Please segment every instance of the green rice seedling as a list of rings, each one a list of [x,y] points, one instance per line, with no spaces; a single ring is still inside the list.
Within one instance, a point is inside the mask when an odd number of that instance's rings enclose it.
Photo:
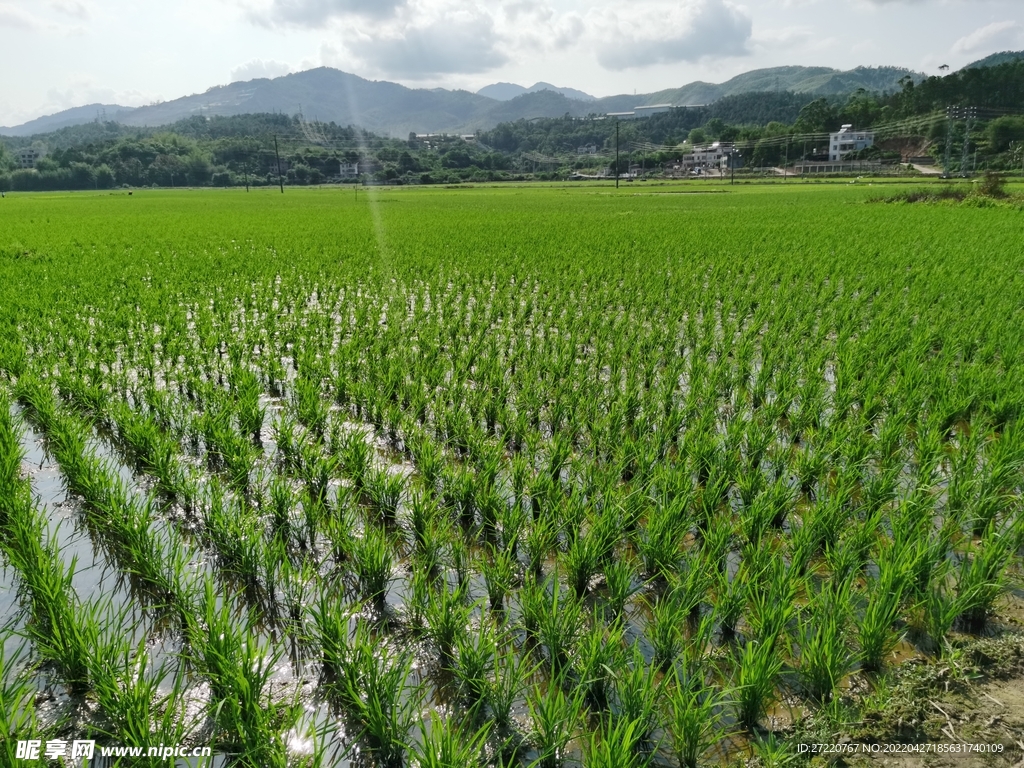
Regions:
[[[791,744],[786,740],[780,737],[773,731],[766,734],[757,736],[752,743],[753,752],[760,764],[766,768],[781,768],[796,762],[799,756],[793,752]]]
[[[537,472],[529,483],[528,490],[534,522],[542,517],[542,511],[549,507],[556,494],[556,489],[550,475],[544,472]]]
[[[490,678],[493,672],[498,645],[498,638],[492,622],[485,615],[470,631],[457,635],[455,643],[455,663],[452,669],[461,694],[471,709],[483,704],[490,689]]]
[[[463,527],[468,528],[474,524],[476,505],[476,479],[470,470],[461,466],[445,466],[442,483],[443,487],[442,496],[444,504],[456,513]]]
[[[608,595],[608,607],[612,615],[616,617],[621,615],[630,599],[643,588],[643,583],[639,580],[636,568],[631,558],[625,556],[614,560],[605,566],[605,578]]]
[[[286,766],[284,743],[276,731],[286,713],[285,706],[268,700],[269,679],[278,660],[277,653],[266,654],[252,638],[255,634],[250,623],[238,627],[229,602],[219,602],[212,580],[207,578],[199,615],[191,618],[187,634],[189,641],[189,653],[192,663],[202,671],[211,683],[211,715],[227,743],[242,752],[247,763],[254,766]]]
[[[416,635],[424,634],[427,626],[428,606],[432,589],[436,586],[438,579],[435,561],[423,562],[422,556],[414,554],[410,567],[408,588],[409,596],[404,606],[405,618],[409,629]]]
[[[625,626],[621,621],[615,621],[607,626],[595,615],[581,635],[573,659],[573,671],[580,687],[584,691],[586,704],[593,710],[603,710],[608,709],[614,681],[615,671],[623,667],[625,659],[623,649]]]
[[[764,644],[773,646],[782,634],[793,615],[797,586],[792,574],[780,560],[773,560],[768,568],[759,573],[759,581],[765,581],[756,588],[752,583],[747,590],[750,608],[749,621],[755,637]]]
[[[472,606],[466,603],[466,589],[461,587],[450,591],[442,584],[440,589],[432,590],[427,604],[426,617],[427,624],[426,633],[438,648],[443,663],[447,666],[451,665],[457,641],[465,632]]]
[[[498,518],[500,529],[501,544],[514,561],[518,556],[520,539],[527,528],[527,517],[521,505],[515,504],[508,506],[503,504],[499,511]]]
[[[115,637],[111,641],[102,643],[97,650],[94,669],[94,694],[106,722],[101,732],[115,742],[129,746],[146,746],[155,742],[168,744],[183,743],[191,727],[182,704],[184,677],[180,667],[175,673],[170,691],[163,695],[160,690],[161,682],[167,675],[166,667],[153,668],[144,640],[134,651],[126,637]]]
[[[405,651],[394,651],[385,646],[376,652],[357,656],[362,665],[358,675],[358,687],[353,683],[352,676],[346,676],[347,696],[352,715],[360,725],[360,735],[372,756],[384,768],[401,768],[410,743],[410,733],[417,716],[419,693],[415,686],[411,684],[413,655]]]
[[[598,570],[599,553],[598,548],[600,544],[591,536],[578,535],[572,542],[562,559],[562,564],[566,570],[567,581],[578,597],[582,598],[588,590],[591,579]]]
[[[567,696],[557,675],[550,683],[543,687],[537,683],[528,691],[527,700],[532,726],[530,737],[538,752],[537,765],[543,768],[556,768],[562,764],[566,757],[567,747],[576,738],[583,721],[583,706],[580,692],[578,688]]]
[[[657,671],[646,664],[638,644],[634,644],[627,654],[627,662],[617,675],[615,686],[616,713],[618,718],[636,725],[636,733],[639,743],[648,744],[652,733],[657,723],[657,715],[667,678],[663,677],[659,680]]]
[[[240,369],[235,372],[232,383],[240,431],[249,437],[257,447],[262,444],[261,435],[265,413],[265,409],[260,402],[261,388],[258,379],[254,373],[247,369]]]
[[[317,575],[316,564],[311,558],[304,558],[296,565],[287,557],[287,553],[281,552],[278,559],[280,576],[278,582],[280,586],[280,599],[286,611],[290,629],[295,637],[305,637],[304,624],[304,613],[307,602],[307,597]]]
[[[853,668],[855,658],[847,643],[847,622],[851,611],[849,586],[819,593],[810,602],[805,616],[800,623],[798,633],[800,648],[800,660],[798,672],[805,689],[813,700],[825,704],[830,701],[839,683]]]
[[[960,612],[957,618],[967,628],[976,631],[983,627],[992,611],[997,598],[1008,589],[1007,568],[1020,546],[1024,525],[1018,517],[1000,529],[994,520],[990,522],[982,537],[980,544],[972,547],[972,551],[961,560],[956,576],[956,594]]]
[[[647,624],[645,634],[653,650],[652,663],[662,670],[667,670],[679,655],[685,643],[685,637],[683,628],[690,609],[683,596],[682,587],[677,587],[655,599],[650,608],[652,617]]]
[[[437,527],[439,523],[440,511],[433,495],[428,492],[413,491],[410,496],[410,519],[414,543],[417,548],[423,548],[427,546],[428,541],[436,541]]]
[[[328,542],[331,557],[336,565],[350,560],[354,555],[356,537],[355,532],[357,525],[355,512],[351,505],[349,495],[340,492],[337,501],[328,511],[320,522],[321,532]]]
[[[869,672],[876,672],[882,669],[886,658],[895,648],[903,634],[895,629],[906,590],[911,578],[911,572],[906,561],[902,559],[896,547],[891,544],[884,547],[878,554],[879,578],[869,583],[866,592],[866,603],[859,615],[854,614],[854,623],[857,629],[857,638],[860,649],[860,662],[863,669]]]
[[[643,750],[643,724],[620,718],[604,720],[598,728],[586,734],[583,743],[584,764],[589,768],[643,768],[651,763],[654,753]]]
[[[510,550],[488,547],[488,554],[481,558],[481,567],[484,577],[490,606],[492,610],[498,611],[503,609],[506,597],[514,586],[516,578],[515,564]]]
[[[310,430],[320,441],[324,440],[328,417],[328,404],[322,399],[320,387],[318,383],[303,376],[296,379],[293,392],[295,412],[298,420]]]
[[[6,765],[17,765],[16,756],[16,746],[19,738],[29,734],[38,737],[41,732],[47,735],[38,722],[35,703],[37,692],[28,675],[16,672],[22,660],[23,647],[10,656],[5,655],[4,645],[8,635],[4,634],[0,636],[0,667],[3,671],[0,681],[0,755]],[[4,420],[0,414],[0,425]]]
[[[402,474],[389,472],[385,469],[371,469],[365,476],[364,487],[366,495],[370,501],[371,508],[382,522],[395,522],[400,501],[405,488],[405,478]]]
[[[391,542],[385,530],[372,526],[366,528],[363,538],[356,540],[353,549],[353,567],[359,582],[360,592],[364,600],[372,602],[378,609],[383,608],[386,594],[392,578],[393,564],[393,556]]]
[[[273,435],[277,451],[277,456],[283,469],[287,472],[299,468],[301,461],[300,442],[296,435],[296,426],[283,410],[273,424]]]
[[[92,653],[98,642],[103,605],[96,603],[83,603],[77,598],[71,585],[77,562],[73,559],[66,568],[53,544],[42,545],[42,521],[35,517],[18,516],[8,524],[9,538],[4,542],[5,554],[21,576],[23,585],[28,594],[33,620],[27,624],[27,636],[32,642],[37,656],[42,662],[52,664],[73,695],[85,693],[90,688],[90,661]]]
[[[902,636],[895,628],[895,623],[899,616],[903,593],[900,584],[890,576],[884,575],[869,587],[867,595],[867,602],[862,613],[855,619],[862,666],[866,671],[878,671],[883,667],[885,658],[896,648]]]
[[[737,712],[737,721],[748,730],[754,730],[765,713],[774,695],[776,680],[782,668],[783,663],[776,650],[774,643],[755,640],[742,645],[737,662],[737,672],[734,684]]]
[[[374,643],[369,637],[364,623],[355,621],[350,613],[337,598],[335,585],[328,581],[323,581],[316,604],[310,611],[315,641],[321,651],[325,687],[331,696],[348,704],[347,698],[350,690],[358,690],[360,685],[359,671],[368,663],[360,656],[374,653]]]
[[[520,618],[523,628],[530,637],[536,640],[544,612],[546,608],[547,597],[545,583],[537,580],[526,580],[518,592],[518,597],[520,612]]]
[[[747,603],[749,584],[748,569],[744,560],[738,569],[734,577],[730,578],[727,570],[718,572],[714,584],[715,599],[713,603],[713,616],[718,623],[724,640],[730,640],[734,638],[739,620]]]
[[[420,474],[423,487],[432,493],[437,491],[442,475],[444,464],[444,456],[441,450],[425,432],[417,431],[410,439],[409,444],[416,467]]]
[[[449,532],[448,545],[451,566],[455,572],[459,589],[468,588],[472,564],[472,554],[468,543],[462,531],[453,529]]]
[[[359,494],[363,491],[365,479],[371,468],[372,448],[367,442],[363,433],[358,430],[351,430],[345,434],[342,440],[340,458],[342,471],[352,481],[353,487]]]
[[[544,562],[557,543],[558,537],[558,531],[555,525],[545,518],[533,522],[526,536],[525,545],[529,570],[537,580],[542,576]]]
[[[319,449],[311,444],[304,444],[300,450],[301,462],[299,469],[301,477],[305,485],[307,497],[314,502],[314,505],[322,508],[328,504],[328,493],[330,481],[336,470],[336,462],[333,457],[321,455]]]
[[[680,768],[696,768],[704,756],[722,738],[720,710],[724,703],[723,694],[706,682],[702,668],[691,669],[675,666],[665,689],[662,724],[667,734],[670,748]]]
[[[532,468],[530,459],[527,455],[517,450],[512,456],[510,464],[510,480],[514,499],[517,506],[521,507],[523,502],[526,498],[529,486]]]
[[[568,666],[577,641],[584,624],[581,604],[573,593],[562,589],[557,579],[552,579],[551,594],[547,595],[538,619],[537,638],[545,647],[548,653],[548,662],[554,675],[560,675]]]
[[[518,653],[512,644],[507,639],[501,643],[495,657],[494,672],[487,694],[490,715],[496,727],[502,729],[509,728],[513,723],[513,715],[514,707],[526,688],[528,680],[533,676],[538,667],[530,664],[527,656]]]
[[[922,614],[924,627],[931,641],[932,649],[937,656],[942,656],[948,642],[946,638],[962,611],[963,600],[959,599],[949,585],[950,563],[945,560],[934,569],[929,586],[923,595],[919,599],[919,604]]]
[[[667,508],[653,508],[646,525],[635,539],[636,547],[648,578],[664,582],[669,576],[677,571],[681,555],[681,542],[684,532],[680,529],[676,516]]]
[[[700,544],[700,553],[703,560],[710,569],[710,575],[726,571],[726,556],[732,544],[736,531],[733,523],[730,518],[724,515],[712,520],[703,532]]]
[[[270,500],[271,526],[275,537],[287,542],[291,532],[293,512],[295,504],[292,488],[286,479],[278,475],[274,475],[270,485]]]
[[[435,711],[431,710],[429,727],[423,720],[420,724],[421,737],[418,743],[413,744],[410,751],[414,764],[423,768],[476,768],[485,762],[483,751],[492,727],[490,722],[485,723],[475,731],[463,720],[460,724],[456,724],[454,716],[443,720]]]

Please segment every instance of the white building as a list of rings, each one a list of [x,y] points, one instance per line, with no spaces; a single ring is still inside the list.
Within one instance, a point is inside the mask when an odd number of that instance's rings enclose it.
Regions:
[[[35,168],[36,164],[45,154],[44,150],[34,147],[29,147],[18,150],[15,154],[19,163],[19,167],[23,169],[28,169]]]
[[[640,118],[647,117],[654,114],[669,112],[672,108],[672,104],[655,104],[657,105],[643,106],[638,106],[634,107],[635,117]]]
[[[840,132],[830,134],[829,160],[833,162],[841,161],[848,154],[874,145],[874,132],[854,131],[851,124],[842,125]]]
[[[359,166],[358,162],[350,163],[343,161],[339,161],[339,176],[343,178],[348,178],[358,176],[359,172]]]
[[[682,163],[686,170],[707,169],[721,169],[728,166],[728,156],[736,149],[732,143],[715,142],[709,145],[695,146],[691,154],[683,156]]]

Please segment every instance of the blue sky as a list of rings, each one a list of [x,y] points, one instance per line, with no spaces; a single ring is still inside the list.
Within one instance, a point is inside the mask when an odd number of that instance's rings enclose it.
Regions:
[[[327,65],[373,79],[393,80],[414,87],[478,88],[498,80],[526,85],[542,80],[599,95],[653,91],[699,80],[718,82],[750,69],[788,64],[818,65],[845,69],[859,65],[898,65],[934,75],[944,63],[954,69],[997,50],[1024,49],[1024,2],[1017,0],[717,0],[638,1],[516,0],[509,2],[469,2],[454,0],[180,0],[158,3],[147,0],[0,0],[0,47],[3,51],[0,125],[14,125],[37,116],[92,102],[140,105],[199,92],[230,81],[277,75]]]

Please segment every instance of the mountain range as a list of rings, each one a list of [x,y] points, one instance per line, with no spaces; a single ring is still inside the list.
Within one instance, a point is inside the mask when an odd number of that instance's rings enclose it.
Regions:
[[[137,108],[96,104],[77,107],[11,127],[0,127],[0,135],[29,136],[98,120],[111,120],[129,126],[161,126],[189,117],[269,112],[304,115],[305,119],[357,126],[376,133],[400,136],[416,133],[464,133],[493,127],[501,122],[540,117],[575,116],[630,110],[637,106],[669,103],[676,106],[705,105],[726,96],[759,91],[786,91],[827,96],[851,93],[861,88],[871,91],[892,91],[899,88],[901,79],[923,80],[926,75],[898,67],[859,67],[847,72],[824,67],[785,66],[747,72],[720,84],[694,82],[681,87],[643,94],[596,98],[571,88],[559,88],[542,82],[528,88],[510,83],[495,83],[473,93],[463,90],[413,89],[388,81],[372,81],[331,68],[323,67],[270,79],[265,78],[210,88],[206,92]]]
[[[562,94],[568,98],[580,101],[595,101],[596,97],[575,89],[557,87],[545,82],[539,82],[528,88],[516,84],[502,82],[489,85],[480,89],[475,93],[500,101],[506,101],[525,94],[546,90]]]

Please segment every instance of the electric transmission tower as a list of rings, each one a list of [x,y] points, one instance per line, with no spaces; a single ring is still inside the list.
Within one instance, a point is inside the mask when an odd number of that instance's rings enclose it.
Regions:
[[[977,107],[948,106],[946,111],[947,119],[947,130],[944,160],[944,169],[943,178],[951,178],[951,167],[953,140],[953,132],[954,124],[961,120],[965,121],[965,130],[960,167],[960,176],[966,178],[968,174],[970,133],[973,124],[977,118]]]
[[[950,178],[950,168],[953,137],[953,122],[959,119],[960,111],[959,107],[948,106],[946,111],[947,121],[947,130],[943,170],[943,178]]]
[[[970,134],[972,123],[976,121],[977,117],[977,107],[968,107],[964,109],[964,118],[966,122],[965,132],[962,150],[962,156],[960,168],[960,176],[964,178],[968,177]]]

